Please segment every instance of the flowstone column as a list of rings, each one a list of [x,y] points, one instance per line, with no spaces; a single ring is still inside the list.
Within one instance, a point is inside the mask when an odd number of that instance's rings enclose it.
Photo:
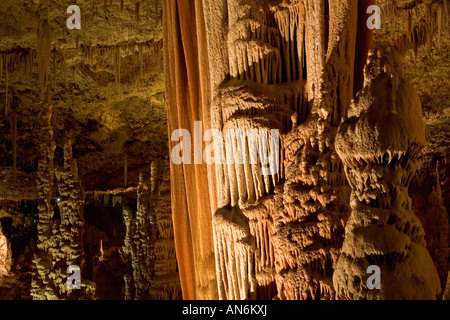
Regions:
[[[345,238],[333,279],[338,299],[435,299],[440,291],[440,286],[438,274],[425,245],[423,228],[411,208],[411,199],[408,194],[408,187],[416,169],[416,160],[425,142],[425,133],[420,99],[412,87],[402,76],[400,57],[396,51],[388,48],[371,51],[366,67],[364,87],[354,100],[348,112],[348,118],[341,124],[336,140],[336,149],[345,166],[347,179],[352,189],[351,202],[352,211],[346,227]],[[377,265],[381,271],[381,288],[369,290],[367,283],[368,275],[368,266]]]
[[[39,213],[37,251],[33,260],[36,271],[32,281],[31,296],[35,300],[82,299],[92,299],[95,288],[95,284],[82,278],[80,290],[69,289],[66,282],[68,275],[67,268],[72,265],[83,268],[84,254],[83,243],[84,221],[83,215],[84,199],[84,193],[79,180],[76,162],[72,156],[72,148],[70,140],[66,141],[64,147],[64,166],[55,168],[54,161],[54,154],[56,146],[53,136],[52,121],[52,107],[49,92],[47,94],[40,114],[38,136],[41,155],[40,153],[37,181],[38,190],[40,199],[38,205]],[[58,205],[60,209],[60,217],[55,216],[54,207],[52,201],[55,184],[57,185],[61,200]]]

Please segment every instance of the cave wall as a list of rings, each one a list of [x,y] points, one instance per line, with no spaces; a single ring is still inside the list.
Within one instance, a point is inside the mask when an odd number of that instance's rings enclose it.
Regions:
[[[66,28],[68,0],[30,1],[3,0],[0,5],[0,204],[5,237],[0,233],[0,298],[49,299],[392,299],[442,298],[448,295],[449,241],[449,109],[448,86],[450,33],[447,0],[357,0],[334,1],[312,0],[136,0],[76,1],[82,11],[81,31]],[[231,138],[219,149],[226,158],[250,160],[252,142],[277,141],[276,173],[259,164],[206,164],[195,151],[212,145],[193,136],[197,130],[203,135],[208,130],[257,130],[253,136]],[[192,163],[177,164],[167,159],[179,142],[171,136],[178,129],[185,129],[192,134]],[[366,270],[370,263],[381,266],[386,288],[380,291],[366,290]],[[83,282],[81,291],[67,291],[65,284],[67,266],[81,265]],[[373,3],[381,7],[382,29],[368,30],[366,8]],[[99,203],[112,195],[123,196],[123,208]],[[22,216],[24,203],[38,209]]]
[[[210,128],[221,130],[267,128],[279,129],[281,133],[279,172],[272,176],[263,175],[259,166],[171,164],[173,202],[180,201],[174,208],[175,237],[184,298],[253,299],[296,299],[375,298],[355,284],[352,288],[353,277],[336,275],[337,282],[333,283],[332,277],[336,270],[348,270],[350,266],[337,265],[339,258],[359,252],[370,255],[363,246],[371,246],[373,241],[385,241],[378,236],[351,244],[356,194],[371,198],[369,190],[356,191],[347,165],[343,165],[335,148],[335,139],[341,120],[345,121],[353,113],[349,108],[358,92],[376,80],[364,74],[369,49],[374,46],[391,47],[400,53],[405,61],[435,37],[442,49],[448,12],[446,1],[436,3],[368,1],[243,1],[196,1],[190,4],[170,0],[165,7],[165,38],[166,92],[169,120],[169,136],[175,129],[186,129],[193,134],[194,121],[203,121],[203,132]],[[389,262],[390,267],[413,268],[423,262],[428,273],[416,276],[421,279],[396,293],[392,282],[379,298],[414,298],[422,282],[428,289],[424,290],[426,298],[436,298],[442,292],[437,283],[437,271],[430,258],[431,251],[443,283],[446,278],[446,267],[440,267],[448,260],[447,223],[448,216],[432,197],[429,212],[438,211],[442,226],[432,223],[431,212],[423,221],[429,220],[436,228],[429,227],[430,246],[437,249],[425,250],[425,233],[408,200],[405,207],[391,214],[401,216],[407,213],[414,227],[404,229],[404,222],[388,220],[389,227],[396,226],[418,246],[422,259]],[[383,20],[387,27],[374,33],[366,27],[367,16],[366,9],[372,3],[382,7]],[[213,276],[213,268],[202,264],[206,257],[198,252],[212,253],[211,242],[203,240],[203,235],[214,239],[215,268],[218,296],[212,291],[204,295]],[[407,180],[401,187],[405,200],[409,198],[406,188],[419,190],[423,180],[409,183],[415,172],[412,168]],[[420,169],[419,149],[415,154],[407,156],[413,168],[417,160]],[[383,259],[390,254],[389,248],[373,250]],[[419,107],[410,112],[421,122],[423,108]],[[408,108],[415,103],[399,98],[398,106]],[[415,128],[412,124],[393,119],[401,126]],[[385,191],[397,200],[395,187]],[[358,152],[350,148],[346,151],[349,157]],[[394,130],[392,139],[403,140]],[[405,68],[407,75],[412,65],[409,60]],[[390,146],[389,153],[399,152],[395,146]],[[405,20],[393,19],[396,15],[404,16]],[[365,288],[366,283],[360,278],[359,285]],[[341,291],[341,286],[350,287],[347,292]],[[424,11],[428,23],[422,24]],[[171,141],[171,149],[180,141]],[[203,234],[196,236],[200,225]],[[213,193],[202,190],[206,185]],[[412,229],[421,236],[409,234]],[[427,210],[416,212],[419,217]],[[222,152],[228,156],[229,149]]]

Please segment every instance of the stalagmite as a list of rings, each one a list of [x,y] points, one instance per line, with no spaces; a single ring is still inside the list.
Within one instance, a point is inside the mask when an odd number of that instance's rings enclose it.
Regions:
[[[175,253],[175,246],[173,240],[173,228],[171,218],[169,191],[168,171],[163,168],[162,163],[152,162],[150,181],[144,181],[144,175],[140,173],[139,186],[137,193],[137,208],[136,217],[132,215],[130,208],[124,208],[124,218],[126,226],[126,235],[123,250],[123,258],[131,267],[132,272],[125,275],[126,292],[125,299],[142,299],[171,300],[179,299],[181,291],[177,269]]]
[[[448,274],[446,286],[443,298],[445,300],[450,300],[450,270]]]
[[[345,238],[337,266],[333,276],[333,282],[339,299],[435,299],[441,290],[438,275],[425,245],[423,228],[411,208],[411,200],[408,195],[408,186],[415,172],[418,155],[425,143],[425,134],[420,99],[410,84],[402,78],[401,60],[394,48],[372,50],[365,70],[365,86],[358,94],[348,111],[348,119],[341,124],[336,140],[337,151],[344,164],[348,182],[353,189],[350,201],[352,212],[345,230]],[[371,264],[381,268],[381,289],[372,289],[368,287],[368,268]]]
[[[426,242],[426,246],[433,260],[441,280],[441,285],[444,290],[445,286],[449,267],[448,263],[449,253],[449,245],[448,241],[449,237],[449,217],[446,209],[444,205],[444,201],[442,197],[442,192],[439,180],[435,189],[433,186],[433,190],[428,199],[426,208],[423,208],[423,216],[418,216],[424,226],[426,233],[425,238]]]
[[[220,299],[245,299],[255,297],[293,299],[334,298],[334,292],[331,277],[343,238],[344,227],[350,208],[341,200],[348,192],[338,156],[333,149],[333,141],[338,123],[353,95],[355,61],[356,29],[367,30],[357,25],[358,1],[351,0],[325,6],[323,0],[285,1],[276,4],[263,0],[230,0],[214,5],[203,2],[190,5],[174,0],[165,3],[167,100],[169,109],[169,131],[179,128],[190,128],[189,121],[184,121],[177,115],[185,112],[188,98],[194,101],[197,93],[201,93],[201,107],[195,103],[189,108],[190,120],[198,120],[197,115],[201,116],[206,128],[253,130],[268,128],[280,129],[280,167],[277,175],[264,175],[258,166],[239,164],[215,165],[202,172],[202,177],[216,182],[210,186],[218,201],[212,201],[213,227],[218,294]],[[199,268],[194,254],[199,246],[202,250],[208,248],[191,227],[183,221],[196,218],[190,208],[196,208],[195,190],[201,183],[194,184],[190,174],[200,177],[192,168],[172,165],[175,231],[184,296],[191,298],[199,297],[200,287],[193,271]],[[197,17],[197,33],[185,34],[189,23],[176,16],[175,12]],[[238,141],[231,139],[223,151],[227,156],[232,150],[234,157],[239,149]],[[251,142],[247,137],[241,149],[244,159],[249,159]],[[189,97],[182,94],[187,86],[183,79],[189,80]],[[365,60],[364,51],[368,48],[361,48],[357,58]],[[181,199],[186,193],[180,183],[189,187],[186,200]],[[197,65],[195,58],[208,57]],[[179,70],[172,65],[179,65],[189,72]],[[256,269],[248,268],[253,260],[256,265]],[[186,244],[192,242],[190,232],[194,240],[192,249]],[[188,201],[188,208],[177,201]],[[189,50],[198,43],[198,51]],[[298,119],[292,121],[294,113]]]
[[[13,183],[16,184],[17,178],[17,120],[18,116],[16,112],[14,111],[13,111],[10,122],[11,126],[11,137],[12,141],[13,159]]]
[[[153,299],[166,300],[175,300],[181,298],[181,288],[177,268],[172,218],[170,202],[170,189],[169,172],[166,164],[161,162],[152,162],[152,182],[150,191],[152,192],[153,198],[156,203],[154,209],[155,213],[152,219],[152,224],[156,225],[158,232],[158,236],[154,245],[155,259],[155,277],[153,278],[150,290],[150,295]]]

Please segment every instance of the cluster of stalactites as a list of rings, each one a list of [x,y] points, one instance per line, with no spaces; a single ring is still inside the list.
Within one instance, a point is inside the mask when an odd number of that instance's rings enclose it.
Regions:
[[[399,30],[401,30],[392,44],[401,54],[409,50],[414,50],[416,57],[418,49],[422,46],[426,46],[430,50],[433,42],[437,37],[437,46],[440,48],[443,38],[448,37],[450,33],[450,25],[449,16],[450,5],[448,0],[428,1],[416,1],[406,2],[379,0],[378,2],[381,8],[384,19],[389,20],[401,16],[405,18],[401,21],[406,21],[406,25]]]
[[[304,62],[303,49],[304,17],[303,6],[299,1],[279,7],[271,7],[266,1],[246,0],[230,0],[227,5],[230,13],[229,24],[229,30],[227,38],[230,74],[234,78],[265,84],[276,84],[302,79]]]
[[[256,291],[256,280],[253,272],[254,260],[254,247],[250,237],[250,233],[247,219],[238,208],[229,210],[227,209],[219,209],[215,214],[213,218],[214,235],[215,239],[216,271],[218,275],[218,285],[219,299],[226,299],[239,300],[254,299]]]
[[[281,133],[279,174],[273,177],[262,177],[249,166],[229,166],[224,168],[226,184],[230,186],[230,205],[217,211],[214,218],[216,249],[216,263],[220,298],[229,299],[253,296],[271,298],[277,293],[279,299],[295,299],[334,298],[332,274],[343,238],[344,228],[350,209],[343,199],[349,194],[339,158],[334,150],[333,140],[337,129],[331,126],[330,114],[337,118],[339,109],[351,96],[353,84],[352,46],[335,49],[335,38],[342,38],[354,41],[356,24],[355,1],[346,1],[343,12],[331,12],[336,26],[327,25],[325,4],[321,1],[286,1],[273,5],[266,1],[228,0],[229,19],[227,43],[231,79],[222,83],[214,100],[221,108],[224,128],[279,128]],[[248,275],[247,261],[254,261],[256,269]],[[328,70],[324,70],[328,49],[330,53]],[[326,48],[326,36],[329,32],[336,37],[331,38]],[[309,113],[314,103],[316,111],[313,116]],[[248,279],[249,284],[241,286],[242,279]],[[235,280],[229,274],[234,271],[238,275]],[[265,179],[272,183],[265,186]]]
[[[111,68],[113,71],[116,83],[121,83],[121,74],[122,64],[125,57],[134,56],[137,52],[137,63],[139,66],[139,73],[142,78],[144,72],[148,69],[148,65],[150,62],[151,57],[160,57],[162,54],[162,40],[158,41],[150,41],[142,43],[137,43],[129,44],[129,43],[112,46],[103,46],[85,45],[81,46],[82,58],[85,64],[94,67],[98,70],[102,68]],[[60,60],[64,63],[64,55],[62,52]],[[153,62],[158,60],[152,60]]]

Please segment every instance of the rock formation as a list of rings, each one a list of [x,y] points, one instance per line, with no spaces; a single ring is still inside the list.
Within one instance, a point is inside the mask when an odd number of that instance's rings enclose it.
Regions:
[[[84,220],[83,218],[84,192],[79,181],[76,161],[72,158],[72,146],[70,140],[65,143],[64,150],[63,166],[55,168],[54,159],[54,154],[56,146],[53,137],[53,131],[51,123],[52,109],[47,92],[40,117],[41,121],[40,137],[41,157],[38,170],[39,212],[37,251],[33,260],[35,265],[36,273],[33,279],[31,293],[33,299],[45,300],[64,299],[91,299],[95,289],[95,284],[82,280],[80,290],[70,290],[66,282],[68,266],[83,267],[84,254],[83,245]],[[60,215],[56,216],[55,207],[52,201],[54,184],[57,185],[60,200],[58,204]]]
[[[333,149],[333,141],[339,116],[352,98],[355,60],[364,59],[364,46],[356,56],[357,1],[344,1],[339,8],[320,1],[286,1],[273,3],[268,1],[230,1],[219,4],[204,3],[189,7],[175,1],[170,2],[166,11],[169,20],[175,7],[195,15],[200,24],[195,38],[185,39],[191,43],[199,40],[198,55],[207,55],[209,65],[215,65],[210,72],[207,66],[194,66],[189,60],[183,61],[191,68],[198,68],[200,74],[199,89],[202,94],[202,118],[205,128],[232,129],[278,129],[281,134],[279,161],[279,171],[270,177],[257,166],[227,165],[205,168],[208,179],[217,181],[209,187],[217,194],[211,194],[215,256],[219,299],[275,298],[286,299],[333,298],[334,294],[331,278],[333,267],[338,255],[343,234],[343,228],[349,211],[346,204],[338,198],[347,194],[344,175],[339,173],[340,161]],[[170,94],[174,89],[169,85],[167,89],[169,110],[175,111],[179,102],[171,99]],[[174,118],[169,124],[169,130],[181,127],[186,123]],[[174,179],[180,177],[177,166],[172,166]],[[171,46],[170,37],[167,33],[170,51],[177,50],[178,43]],[[169,80],[173,73],[168,65],[165,72]],[[170,54],[166,56],[169,63],[177,57]],[[346,39],[346,48],[336,41]],[[210,50],[202,52],[205,40]],[[179,263],[186,266],[190,263],[179,259]],[[187,297],[200,297],[191,292]],[[203,78],[211,79],[209,83],[204,83]],[[173,194],[179,196],[179,192],[173,189]],[[328,14],[331,21],[325,21]]]
[[[441,290],[438,275],[426,247],[422,225],[412,210],[412,201],[408,194],[408,187],[416,170],[418,154],[425,144],[425,134],[420,99],[412,87],[402,76],[402,65],[398,53],[393,49],[374,49],[370,54],[365,70],[364,87],[358,94],[348,110],[347,117],[340,126],[336,139],[336,149],[345,166],[345,170],[352,192],[350,201],[352,212],[346,226],[345,237],[338,263],[333,277],[338,299],[435,299]],[[373,265],[381,269],[381,288],[367,288],[368,268]]]
[[[128,263],[130,272],[124,275],[125,285],[125,299],[137,299],[173,300],[179,299],[181,291],[175,254],[175,247],[173,239],[173,231],[169,192],[168,172],[162,162],[153,161],[151,167],[151,172],[149,181],[144,181],[144,176],[141,172],[139,186],[137,193],[137,209],[135,213],[128,207],[124,207],[124,218],[126,226],[126,233],[123,250],[123,259]]]
[[[0,220],[0,275],[0,299],[220,299],[295,300],[448,298],[450,179],[450,110],[448,87],[450,36],[449,4],[447,0],[163,0],[60,1],[1,0],[0,5]],[[81,289],[67,289],[67,266],[80,266]],[[381,268],[381,289],[369,289],[369,266]],[[80,29],[69,27],[76,19],[67,11],[69,5],[79,6],[81,13]],[[372,29],[370,22],[380,18],[381,29]],[[372,4],[382,9],[371,12]]]

